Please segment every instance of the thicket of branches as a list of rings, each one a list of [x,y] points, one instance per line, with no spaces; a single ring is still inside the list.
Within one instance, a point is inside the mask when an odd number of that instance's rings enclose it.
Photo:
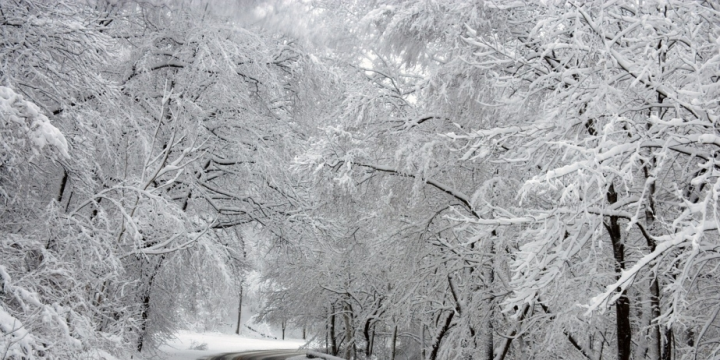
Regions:
[[[221,17],[217,7],[192,3],[12,0],[0,2],[0,144],[0,348],[3,358],[75,358],[122,357],[158,344],[183,324],[222,318],[228,310],[217,300],[238,293],[247,265],[244,233],[259,237],[267,305],[258,318],[300,330],[331,353],[350,359],[554,359],[558,358],[679,359],[714,358],[720,351],[718,283],[718,121],[720,90],[720,7],[712,1],[356,1],[266,2],[240,9],[244,16]]]
[[[716,156],[718,146],[719,6],[707,1],[479,2],[383,2],[317,3],[324,11],[344,13],[342,23],[327,23],[352,34],[356,58],[335,55],[336,72],[342,72],[342,101],[327,115],[323,135],[314,136],[297,166],[314,173],[318,184],[335,183],[320,217],[333,219],[341,232],[321,232],[304,255],[317,271],[311,281],[300,263],[294,272],[303,276],[275,275],[283,284],[282,301],[324,297],[324,311],[296,314],[296,318],[323,321],[329,349],[348,358],[495,359],[524,358],[655,359],[714,358],[719,351],[717,286],[718,208]]]
[[[280,171],[299,135],[290,122],[302,108],[296,105],[307,59],[287,37],[246,29],[219,18],[206,7],[171,2],[13,1],[0,2],[1,68],[2,163],[0,167],[0,276],[0,358],[121,358],[131,353],[156,346],[178,328],[200,321],[211,323],[223,318],[224,305],[217,300],[237,293],[246,263],[241,227],[248,224],[283,232],[285,218],[278,216],[299,208],[294,180]]]

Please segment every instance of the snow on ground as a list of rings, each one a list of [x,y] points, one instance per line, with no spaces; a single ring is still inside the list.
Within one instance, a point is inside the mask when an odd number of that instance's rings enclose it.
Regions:
[[[168,359],[179,360],[194,360],[221,353],[273,349],[296,349],[305,344],[305,340],[282,340],[256,339],[240,335],[230,334],[224,334],[215,332],[203,333],[197,333],[186,331],[181,331],[175,335],[176,339],[172,340],[167,344],[160,347],[160,351],[168,356]]]

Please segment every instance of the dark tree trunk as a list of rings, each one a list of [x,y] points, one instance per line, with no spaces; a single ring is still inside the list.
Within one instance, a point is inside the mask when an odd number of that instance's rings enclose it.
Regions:
[[[373,328],[371,335],[370,342],[370,353],[372,356],[372,352],[374,351],[374,344],[375,332]]]
[[[148,314],[149,316],[150,293],[150,289],[148,289],[145,294],[143,298],[143,304],[141,316],[141,329],[137,347],[138,352],[142,352],[144,344],[144,340],[146,333]]]
[[[65,193],[68,176],[67,170],[63,167],[63,176],[61,180],[60,187],[56,200],[59,206],[60,206]],[[55,240],[52,236],[46,244],[45,248],[49,250],[54,250]],[[70,199],[68,199],[68,207],[70,203]],[[67,207],[65,211],[67,213]],[[71,195],[72,197],[72,192]]]
[[[157,265],[155,265],[149,277],[147,286],[145,292],[143,296],[141,318],[140,333],[137,346],[138,352],[141,352],[144,346],[144,342],[147,331],[147,325],[149,317],[150,312],[151,294],[154,280],[160,269],[165,258],[165,255],[161,255],[159,259]]]
[[[664,336],[665,335],[663,339],[662,358],[660,359],[665,360],[671,360],[672,356],[672,345],[674,342],[673,336],[674,337],[672,329],[673,328],[667,328],[666,327]]]
[[[372,354],[372,347],[371,330],[372,320],[368,318],[365,322],[364,329],[363,327],[363,332],[366,342],[365,354],[366,358],[369,358]]]
[[[394,326],[392,341],[391,358],[391,360],[395,360],[396,356],[396,352],[397,336],[397,325]]]
[[[354,336],[353,329],[354,319],[352,306],[346,300],[343,305],[343,316],[345,331],[345,338],[347,342],[345,350],[345,359],[350,360],[355,353],[356,349],[356,344]]]
[[[336,320],[335,309],[334,305],[335,304],[331,305],[330,328],[329,334],[330,338],[330,351],[333,356],[334,356],[338,355],[337,340],[335,334],[335,322]]]
[[[653,325],[653,321],[657,321],[661,314],[660,303],[660,290],[659,281],[657,276],[650,282],[650,305],[651,309],[650,330],[650,346],[652,350],[651,357],[656,359],[661,357],[662,349],[661,327],[658,323]],[[655,182],[651,182],[648,189],[647,200],[648,204],[645,211],[645,222],[646,230],[651,236],[654,223],[656,218],[654,197],[656,190]],[[650,165],[655,166],[655,160],[653,157],[650,163],[645,164],[643,171],[646,181],[650,178]],[[656,243],[650,236],[645,236],[647,245],[649,248],[650,252],[654,252],[656,248]],[[662,103],[662,99],[658,100]]]
[[[660,307],[660,291],[659,282],[656,276],[652,281],[650,285],[650,302],[652,319],[650,320],[651,324],[651,346],[653,346],[655,352],[659,357],[662,353],[661,325],[651,323],[658,320],[661,314]],[[654,251],[654,245],[651,250]]]
[[[530,310],[530,305],[526,304],[518,321],[516,324],[514,329],[510,332],[509,336],[505,337],[503,341],[503,345],[500,348],[497,360],[504,360],[510,350],[510,346],[515,338],[519,330],[522,326],[524,320]]]
[[[443,326],[439,331],[433,342],[430,354],[427,360],[436,360],[439,352],[440,345],[444,337],[447,333],[451,327],[452,321],[455,313],[454,311],[450,312]]]
[[[493,296],[488,296],[487,305],[488,309],[486,330],[484,329],[483,341],[484,351],[484,358],[488,360],[494,360],[494,334],[493,317],[495,303],[493,299]],[[494,273],[494,257],[495,255],[494,242],[491,242],[490,247],[490,264],[484,269],[484,277],[486,278],[488,291],[492,295],[495,274]],[[492,230],[492,237],[497,236],[496,230]]]
[[[425,339],[425,334],[426,328],[424,324],[421,324],[421,357],[423,360],[426,358]]]
[[[59,205],[62,201],[63,196],[65,191],[68,178],[68,175],[67,170],[63,169],[63,176],[61,180],[59,192],[56,201],[57,199],[57,201]]]
[[[242,308],[243,296],[243,288],[241,284],[240,288],[239,293],[238,299],[239,298],[238,312],[237,321],[236,334],[240,335],[241,321]]]
[[[627,295],[627,291],[623,291],[620,297],[615,304],[616,310],[617,353],[618,355],[618,360],[629,360],[631,353],[631,343],[630,302]],[[619,218],[616,216],[609,216],[609,223],[604,224],[610,236],[612,244],[615,263],[616,279],[620,278],[622,271],[625,267],[624,254],[624,244],[619,223]],[[612,183],[607,192],[607,199],[610,204],[617,203],[617,194]]]
[[[71,191],[68,197],[68,199],[65,206],[65,211],[66,213],[69,212],[69,208],[71,204],[74,193],[74,191]]]

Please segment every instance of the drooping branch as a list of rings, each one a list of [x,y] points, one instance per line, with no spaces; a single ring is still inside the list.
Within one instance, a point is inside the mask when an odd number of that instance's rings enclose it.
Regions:
[[[451,196],[462,203],[466,209],[476,218],[480,219],[479,213],[477,213],[468,196],[462,192],[447,185],[439,181],[425,178],[420,178],[423,182]],[[363,167],[401,177],[414,178],[418,177],[416,175],[404,172],[388,167],[380,165],[374,165],[362,163],[352,163],[354,164]]]

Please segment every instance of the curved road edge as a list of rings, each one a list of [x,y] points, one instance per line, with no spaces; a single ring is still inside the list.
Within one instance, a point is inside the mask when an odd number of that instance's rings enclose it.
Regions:
[[[202,358],[198,360],[285,360],[294,357],[305,355],[307,354],[307,350],[264,350],[260,351],[238,352],[220,354]]]

